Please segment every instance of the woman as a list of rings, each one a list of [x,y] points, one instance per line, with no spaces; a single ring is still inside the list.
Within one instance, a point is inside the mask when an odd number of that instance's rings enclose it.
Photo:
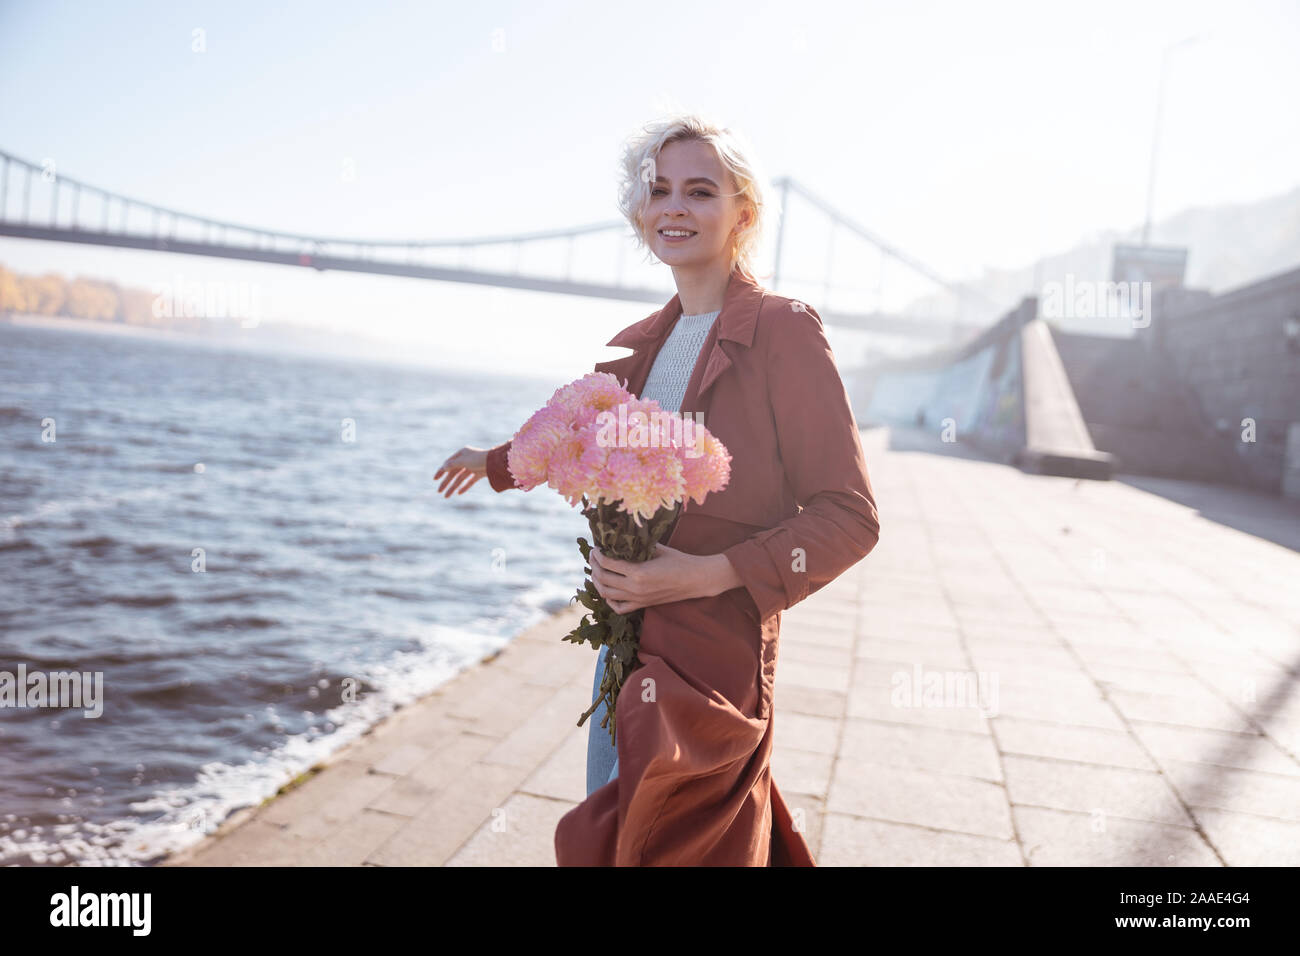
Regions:
[[[791,812],[771,778],[772,700],[781,612],[824,586],[873,549],[880,527],[856,423],[818,314],[811,307],[761,288],[750,269],[765,209],[759,178],[739,139],[729,131],[690,114],[649,125],[626,145],[620,205],[640,241],[671,269],[678,292],[663,309],[623,330],[607,344],[633,347],[633,355],[595,364],[595,371],[614,373],[635,394],[699,419],[732,454],[730,483],[699,506],[688,500],[652,560],[632,564],[592,551],[592,581],[611,607],[623,614],[644,607],[639,662],[617,702],[617,752],[611,747],[601,708],[589,719],[588,798],[561,819],[554,838],[559,865],[816,865],[801,831],[802,814]],[[449,458],[434,476],[447,497],[486,476],[496,492],[515,487],[505,463],[510,441],[489,450],[466,448]],[[605,661],[598,659],[592,699]]]

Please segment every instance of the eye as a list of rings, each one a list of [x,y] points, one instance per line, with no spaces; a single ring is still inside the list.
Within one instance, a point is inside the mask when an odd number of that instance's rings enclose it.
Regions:
[[[706,198],[712,198],[712,193],[705,189],[700,188],[695,190],[690,194],[693,196],[702,196]],[[655,187],[651,193],[652,197],[668,191],[661,187]]]

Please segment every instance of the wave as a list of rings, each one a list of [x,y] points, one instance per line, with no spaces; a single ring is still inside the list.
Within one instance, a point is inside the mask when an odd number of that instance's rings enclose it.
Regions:
[[[402,601],[417,602],[428,602],[430,598],[429,594],[415,591],[405,591],[393,588],[377,588],[372,591],[377,596],[391,598]]]
[[[276,618],[271,618],[254,615],[246,616],[228,616],[210,620],[194,622],[188,626],[198,630],[213,630],[225,628],[250,629],[263,629],[281,626],[284,622]]]
[[[68,547],[81,548],[101,548],[110,547],[119,543],[115,538],[102,535],[68,542]]]
[[[20,840],[12,833],[0,832],[0,860],[11,862],[28,858],[37,863],[71,863],[81,865],[150,865],[203,839],[236,810],[260,804],[288,782],[364,734],[385,717],[423,697],[508,642],[511,636],[529,625],[511,621],[509,637],[489,627],[437,627],[421,636],[425,645],[357,676],[376,689],[318,715],[325,731],[316,736],[297,734],[271,749],[264,758],[240,763],[213,762],[200,767],[192,783],[160,791],[130,805],[138,813],[154,815],[148,820],[129,819],[62,827],[59,837],[43,837],[26,830]],[[170,698],[176,688],[166,688],[162,696]]]
[[[125,607],[150,608],[168,606],[178,603],[179,599],[175,595],[167,594],[147,594],[143,595],[110,595],[94,600],[117,604]]]
[[[283,600],[290,601],[301,600],[301,596],[287,591],[263,590],[238,590],[233,592],[197,595],[193,596],[188,599],[191,603],[202,604],[215,604],[235,602],[247,602],[273,600]]]
[[[173,493],[171,489],[156,487],[149,487],[118,494],[104,494],[70,498],[44,502],[33,511],[25,514],[14,514],[0,520],[0,528],[14,528],[50,518],[83,511],[98,511],[110,509],[126,503],[149,500],[167,496]]]
[[[148,463],[137,466],[140,470],[171,474],[194,474],[196,462],[192,461],[184,462],[158,462]]]
[[[44,550],[39,544],[25,537],[18,537],[16,535],[0,542],[0,553],[33,550]]]
[[[69,451],[80,455],[110,457],[118,455],[119,451],[117,446],[86,441],[70,440],[65,439],[57,442],[58,446],[66,447]]]

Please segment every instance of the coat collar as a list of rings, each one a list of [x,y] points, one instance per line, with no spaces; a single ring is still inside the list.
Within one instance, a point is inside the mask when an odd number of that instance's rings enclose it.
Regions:
[[[702,349],[707,355],[703,362],[697,361],[681,409],[694,408],[717,379],[732,363],[732,358],[721,345],[722,339],[748,349],[753,343],[759,312],[766,290],[737,270],[733,270],[726,289],[722,308]],[[634,355],[599,363],[595,367],[597,371],[607,371],[626,379],[628,389],[640,396],[655,356],[683,311],[678,293],[660,311],[620,331],[606,345],[633,348]]]

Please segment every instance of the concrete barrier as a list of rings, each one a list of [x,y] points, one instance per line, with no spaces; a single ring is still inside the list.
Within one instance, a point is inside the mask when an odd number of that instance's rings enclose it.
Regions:
[[[872,365],[858,375],[857,416],[861,423],[904,425],[936,429],[943,441],[962,441],[999,460],[1014,464],[1029,472],[1106,480],[1112,475],[1114,458],[1094,446],[1046,321],[1037,318],[1037,298],[1027,297],[1005,317],[963,345],[910,359]]]

